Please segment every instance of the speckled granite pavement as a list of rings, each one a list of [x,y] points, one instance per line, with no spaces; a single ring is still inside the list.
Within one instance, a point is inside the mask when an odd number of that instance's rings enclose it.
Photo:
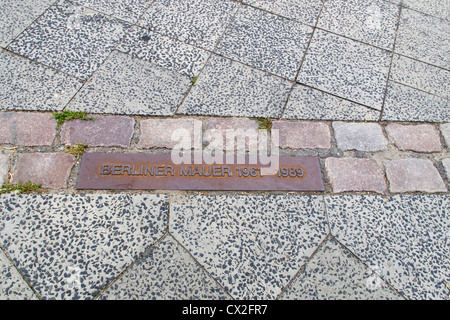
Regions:
[[[443,0],[0,0],[0,185],[31,173],[46,184],[40,193],[27,195],[0,194],[0,299],[450,299],[450,287],[450,106],[450,1]],[[82,193],[75,188],[80,161],[64,153],[65,145],[89,140],[90,152],[167,152],[168,128],[181,127],[194,120],[217,127],[253,127],[257,117],[271,118],[282,133],[282,154],[319,156],[326,189],[324,193],[274,192],[179,192],[161,191],[113,192],[98,190]],[[67,110],[84,111],[98,119],[94,124],[73,122],[57,129],[50,112]],[[66,171],[52,170],[56,163]]]

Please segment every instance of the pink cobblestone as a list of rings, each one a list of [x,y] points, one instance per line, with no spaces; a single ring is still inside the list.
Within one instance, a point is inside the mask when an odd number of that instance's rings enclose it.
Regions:
[[[330,130],[327,124],[322,122],[315,122],[301,121],[297,122],[283,121],[275,121],[273,124],[273,129],[278,129],[280,138],[280,147],[284,148],[301,149],[329,149],[331,146],[331,137]]]
[[[408,150],[420,152],[438,152],[442,150],[439,132],[434,126],[429,124],[409,125],[403,125],[392,123],[385,128],[391,141],[401,150]]]

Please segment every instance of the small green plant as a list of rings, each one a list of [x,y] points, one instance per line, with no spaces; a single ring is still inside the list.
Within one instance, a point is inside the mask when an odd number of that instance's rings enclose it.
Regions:
[[[82,120],[86,120],[95,121],[92,117],[88,117],[86,113],[82,111],[74,111],[66,110],[62,112],[54,112],[53,115],[54,117],[57,121],[58,126],[61,126],[65,121],[78,119]]]
[[[73,146],[71,145],[67,145],[66,148],[65,153],[71,154],[75,156],[78,159],[82,156],[85,151],[89,146],[84,144],[83,144],[80,143]]]
[[[266,131],[270,132],[272,128],[272,120],[269,118],[257,118],[258,124],[259,125],[258,129],[261,130],[268,130]]]
[[[195,76],[190,79],[192,80],[190,80],[192,85],[194,85],[198,79],[198,76]]]
[[[38,191],[41,187],[41,184],[36,184],[29,181],[26,183],[19,182],[16,184],[11,184],[7,183],[3,184],[0,190],[0,194],[4,194],[9,193],[16,192],[20,194],[26,194]]]

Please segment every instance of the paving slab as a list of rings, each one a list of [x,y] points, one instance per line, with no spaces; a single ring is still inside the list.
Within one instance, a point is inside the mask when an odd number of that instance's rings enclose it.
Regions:
[[[298,21],[309,25],[314,26],[316,22],[323,4],[321,0],[244,0],[243,3],[271,12],[287,18],[293,19]]]
[[[154,32],[137,27],[133,27],[122,41],[117,49],[123,52],[165,68],[192,77],[197,76],[205,65],[210,54],[206,51],[184,43],[175,39],[163,36]]]
[[[393,50],[396,27],[400,10],[398,6],[383,0],[375,0],[371,1],[359,0],[333,0],[325,2],[317,27],[324,29],[377,47],[389,50]]]
[[[318,29],[314,33],[313,37],[298,77],[298,82],[312,87],[367,106],[381,111],[391,57],[390,52]]]
[[[12,41],[24,30],[49,7],[53,4],[55,0],[24,0],[19,2],[15,0],[2,0],[0,3],[0,47],[6,48],[8,44]]]
[[[7,112],[0,112],[0,120],[1,124],[0,131],[0,144],[10,144],[16,146],[50,146],[52,145],[56,135],[56,129],[57,123],[52,114],[48,113]]]
[[[79,110],[89,113],[123,114],[132,115],[159,115],[168,116],[173,114],[186,94],[191,85],[190,79],[178,73],[115,50],[112,54],[84,86],[68,106],[69,110]]]
[[[10,162],[9,157],[8,155],[0,154],[0,186],[5,182],[7,181],[7,177],[9,170],[9,166]]]
[[[280,297],[281,300],[401,300],[403,298],[385,283],[380,277],[343,247],[334,239],[331,238],[325,242],[287,289]]]
[[[89,78],[92,74],[111,52],[125,34],[130,25],[120,20],[112,18],[65,0],[61,0],[47,11],[9,45],[8,49],[33,60],[55,68],[78,78],[85,80]]]
[[[162,241],[157,243],[152,249],[100,296],[101,300],[220,300],[232,298],[213,279],[172,236],[168,235]]]
[[[422,159],[401,159],[399,160],[395,160],[387,161],[386,166],[386,175],[390,185],[390,190],[394,193],[417,192],[429,193],[438,192],[446,192],[447,189],[438,171],[434,166],[432,160]]]
[[[334,130],[337,144],[338,147],[343,150],[354,150],[372,152],[386,150],[388,142],[383,134],[382,127],[376,123],[357,123],[337,122],[333,122],[332,126]]]
[[[404,8],[401,13],[399,28],[395,48],[395,52],[417,60],[419,60],[446,69],[450,69],[450,40],[448,36],[450,32],[450,22],[446,20],[441,19],[415,11]],[[443,7],[448,9],[448,6]]]
[[[443,19],[450,20],[450,8],[447,0],[403,0],[403,6],[407,7],[407,8],[411,9],[435,16]]]
[[[3,212],[0,218],[0,244],[43,299],[88,299],[93,297],[163,235],[167,227],[167,197],[162,195],[12,195],[4,195],[0,199]]]
[[[89,8],[93,9],[120,19],[124,20],[133,24],[137,22],[141,15],[145,13],[149,6],[152,4],[153,0],[73,0],[77,3]]]
[[[208,50],[213,50],[235,13],[239,7],[239,3],[229,0],[178,0],[174,1],[166,0],[156,0],[146,12],[139,22],[140,25],[149,29],[184,42],[189,43]]]
[[[419,61],[395,54],[393,60],[390,76],[390,80],[394,81],[398,83],[430,93],[443,98],[450,99],[450,71]]]
[[[313,28],[294,21],[290,20],[250,7],[244,6],[238,13],[233,21],[228,28],[215,52],[228,58],[242,62],[258,69],[266,71],[294,81],[304,54],[307,48],[308,43],[312,35]]]
[[[0,249],[0,300],[39,300],[35,294],[30,287],[22,277],[15,267],[2,251]]]
[[[75,78],[58,71],[5,51],[0,50],[0,84],[2,88],[0,95],[0,110],[31,110],[44,111],[53,110],[55,111],[62,110],[81,87],[83,83],[79,80]]]
[[[263,72],[225,58],[213,55],[177,113],[181,114],[226,116],[261,117],[278,118],[283,108],[291,87],[291,83],[287,81]]]
[[[386,198],[379,196],[348,195],[350,196],[326,196],[325,199],[331,232],[337,239],[341,243],[405,297],[409,299],[445,299],[448,294],[447,286],[450,269],[448,250],[448,236],[450,204],[450,197],[446,195],[397,195]]]
[[[288,283],[328,234],[322,197],[318,196],[242,196],[220,195],[218,196],[178,196],[171,199],[171,217],[169,231],[220,284],[236,299],[274,299]]]
[[[450,108],[448,108],[449,100],[441,98],[437,96],[394,82],[389,82],[387,89],[386,98],[382,115],[382,120],[387,121],[442,122],[450,122]]]
[[[284,119],[326,120],[371,121],[377,121],[380,116],[380,111],[372,109],[327,93],[322,91],[301,85],[296,84],[292,91],[283,114]]]

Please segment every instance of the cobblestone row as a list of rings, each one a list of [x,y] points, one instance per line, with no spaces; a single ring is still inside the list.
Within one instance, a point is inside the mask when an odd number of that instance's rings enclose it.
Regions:
[[[355,122],[298,121],[274,120],[272,124],[272,137],[277,129],[282,155],[316,155],[320,157],[326,186],[329,193],[355,192],[365,192],[382,194],[415,192],[436,193],[448,192],[448,176],[450,169],[450,157],[447,152],[450,141],[450,124],[428,124],[383,122],[379,123]],[[70,120],[58,128],[55,120],[50,113],[0,112],[0,119],[4,124],[0,129],[0,182],[30,181],[42,184],[44,189],[55,190],[74,189],[80,160],[64,152],[67,145],[88,144],[87,152],[132,152],[149,153],[168,152],[178,143],[171,140],[172,134],[176,129],[183,129],[182,133],[191,135],[191,146],[206,146],[212,141],[211,134],[217,132],[224,138],[228,130],[241,130],[240,134],[246,135],[246,129],[258,129],[258,120],[245,118],[218,118],[196,117],[160,118],[117,116],[94,116],[94,121]],[[226,147],[225,138],[222,145]],[[247,144],[249,148],[255,147]]]

